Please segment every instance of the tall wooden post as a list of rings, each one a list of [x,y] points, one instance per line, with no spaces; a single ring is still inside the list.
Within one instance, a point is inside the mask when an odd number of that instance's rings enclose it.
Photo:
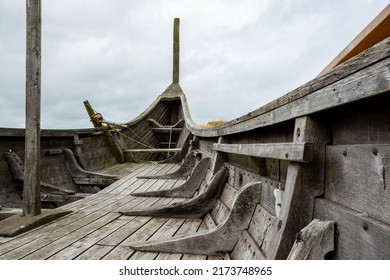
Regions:
[[[179,83],[179,38],[180,20],[179,18],[175,18],[174,21],[173,48],[173,83]]]
[[[41,0],[26,0],[27,21],[26,30],[26,114],[25,147],[25,169],[24,178],[23,201],[23,215],[28,216],[34,216],[41,213],[40,190],[40,114],[41,92]]]

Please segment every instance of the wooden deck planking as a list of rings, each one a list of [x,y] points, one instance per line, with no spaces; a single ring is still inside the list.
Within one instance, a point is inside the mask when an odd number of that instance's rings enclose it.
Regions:
[[[10,241],[0,246],[0,252],[2,252],[0,259],[20,259],[35,251],[40,249],[64,236],[69,234],[83,226],[92,222],[99,218],[102,214],[94,213],[90,214],[80,219],[81,214],[76,212],[76,215],[72,215],[64,219],[63,223],[51,223],[46,226],[44,226],[39,229],[14,238]]]
[[[119,180],[102,191],[77,202],[60,207],[74,212],[58,220],[13,238],[2,239],[0,243],[0,259],[7,259],[114,259],[118,258],[123,259],[129,258],[133,253],[125,244],[139,240],[145,240],[152,237],[157,238],[164,231],[171,236],[186,222],[182,219],[179,223],[173,219],[158,219],[150,217],[134,217],[122,216],[117,213],[121,208],[131,208],[139,206],[146,207],[156,204],[165,204],[182,199],[146,197],[134,197],[128,194],[145,184],[146,189],[156,190],[160,188],[170,188],[185,182],[185,180],[147,180],[137,183],[140,179],[136,176],[143,175],[163,174],[173,172],[178,166],[174,164],[140,164],[136,165],[122,164],[120,168],[105,169],[106,174],[120,174],[121,168],[125,168],[126,175]],[[160,228],[165,224],[169,225],[178,223],[174,230],[170,227],[164,230]],[[161,233],[155,235],[156,230]]]
[[[74,259],[95,244],[114,231],[118,228],[124,225],[124,224],[128,222],[124,219],[120,219],[118,218],[98,229],[94,231],[65,248],[49,258],[50,259],[60,260],[65,259]]]
[[[185,221],[186,220],[182,219],[171,218],[148,239],[146,240],[157,240],[166,239],[172,237],[175,233]],[[141,260],[152,260],[156,258],[158,254],[158,252],[135,252],[131,259],[136,260],[140,259]]]
[[[94,245],[74,259],[79,260],[99,260],[101,259],[110,252],[113,248],[113,246],[101,245],[97,245]]]
[[[90,223],[82,226],[78,230],[74,231],[39,249],[21,259],[35,260],[40,259],[47,259],[64,248],[68,246],[91,233],[98,228],[102,227],[116,219],[121,215],[113,213],[109,213]]]
[[[157,231],[168,219],[164,218],[158,218],[146,217],[150,220],[146,223],[142,224],[140,228],[132,234],[125,239],[108,254],[103,259],[128,259],[136,252],[128,246],[139,241],[145,241]]]
[[[117,212],[123,209],[130,209],[140,207],[148,207],[155,205],[167,204],[185,200],[181,198],[137,197],[129,195],[135,191],[150,191],[162,189],[168,189],[184,184],[185,179],[138,179],[136,176],[172,173],[179,166],[175,164],[149,164],[123,164],[119,167],[105,170],[106,174],[122,174],[122,178],[98,193],[76,202],[60,207],[63,209],[72,210],[72,213],[58,220],[13,238],[0,239],[0,259],[183,259],[207,259],[207,256],[189,255],[149,252],[135,252],[128,246],[138,241],[155,240],[188,234],[207,229],[205,225],[201,225],[203,219],[188,219],[145,217],[139,216],[122,216]],[[126,170],[121,173],[122,169]]]

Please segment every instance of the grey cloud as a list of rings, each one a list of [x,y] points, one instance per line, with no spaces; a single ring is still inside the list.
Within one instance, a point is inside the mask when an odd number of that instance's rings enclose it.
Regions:
[[[359,33],[388,3],[384,0],[332,1],[273,1],[269,0],[213,1],[185,0],[157,1],[68,0],[64,1],[43,1],[42,68],[42,128],[79,128],[91,126],[82,103],[86,99],[108,119],[115,121],[129,121],[146,108],[171,82],[172,46],[172,25],[174,17],[181,17],[181,50],[180,83],[187,96],[192,116],[196,122],[201,123],[220,118],[231,119],[241,116],[290,91],[313,78]],[[0,110],[8,117],[0,119],[0,127],[20,127],[24,126],[25,52],[25,1],[0,0]]]

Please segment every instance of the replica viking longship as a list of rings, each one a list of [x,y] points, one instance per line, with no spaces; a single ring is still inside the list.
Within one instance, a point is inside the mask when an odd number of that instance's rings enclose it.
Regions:
[[[179,83],[179,47],[178,38],[179,20],[175,18],[173,81],[163,93],[142,113],[132,121],[120,124],[107,121],[85,100],[85,105],[94,127],[90,129],[64,130],[37,130],[34,124],[23,129],[0,128],[0,259],[313,259],[390,259],[390,6],[387,6],[318,77],[265,106],[220,126],[204,129],[192,122],[185,95]],[[37,106],[33,101],[26,106]],[[30,24],[36,15],[32,14]]]

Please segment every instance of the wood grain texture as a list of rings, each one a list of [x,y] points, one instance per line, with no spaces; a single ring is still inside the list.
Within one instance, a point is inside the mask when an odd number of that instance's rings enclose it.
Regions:
[[[390,225],[368,216],[363,213],[357,212],[351,209],[336,203],[323,199],[316,199],[314,217],[321,219],[334,221],[336,225],[337,239],[335,255],[333,257],[336,259],[350,259],[361,260],[368,259],[379,260],[381,259],[386,260],[390,260],[390,252],[389,248],[390,240]]]
[[[323,260],[327,254],[335,249],[334,227],[334,222],[330,221],[321,221],[315,218],[312,222],[304,228],[296,235],[296,239],[294,243],[293,247],[287,259],[290,260]]]
[[[311,162],[313,155],[313,147],[311,143],[275,143],[271,144],[214,144],[214,148],[216,151],[228,153],[238,154],[257,157],[279,159],[291,161],[302,162]]]
[[[370,145],[345,145],[327,146],[326,161],[326,179],[325,198],[360,212],[364,212],[374,218],[390,223],[390,186],[390,145]]]
[[[41,0],[26,0],[27,17],[26,32],[27,33],[26,44],[26,111],[25,156],[23,199],[23,215],[28,216],[34,216],[41,213],[40,188],[40,182],[41,178],[40,171],[40,130],[41,108]]]

